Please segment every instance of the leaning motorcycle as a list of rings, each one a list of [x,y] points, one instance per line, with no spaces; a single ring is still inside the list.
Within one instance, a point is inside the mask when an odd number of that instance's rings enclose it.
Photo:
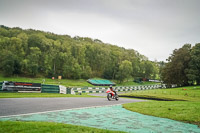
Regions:
[[[114,92],[109,89],[105,92],[107,93],[107,98],[110,102],[112,98],[113,99],[114,99],[118,101],[119,99],[119,97],[117,93],[115,92],[117,91]]]

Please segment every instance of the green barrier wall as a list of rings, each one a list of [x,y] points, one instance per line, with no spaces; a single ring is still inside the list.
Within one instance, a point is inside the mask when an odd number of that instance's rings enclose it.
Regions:
[[[2,86],[3,82],[0,82],[0,90],[2,90]]]
[[[67,88],[67,94],[71,94],[71,88]]]
[[[42,84],[41,89],[41,93],[59,93],[60,91],[60,89],[58,85],[48,85]]]

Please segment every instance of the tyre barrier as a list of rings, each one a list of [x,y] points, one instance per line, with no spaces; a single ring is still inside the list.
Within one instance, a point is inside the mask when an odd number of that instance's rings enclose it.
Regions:
[[[130,91],[143,90],[158,89],[162,89],[166,88],[166,85],[164,84],[160,85],[160,84],[158,85],[148,85],[132,86],[118,86],[114,87],[117,92],[123,92]],[[77,88],[73,87],[75,88],[71,88],[71,94],[74,93],[72,94],[81,93],[105,93],[107,89],[108,88],[102,87],[91,87]]]

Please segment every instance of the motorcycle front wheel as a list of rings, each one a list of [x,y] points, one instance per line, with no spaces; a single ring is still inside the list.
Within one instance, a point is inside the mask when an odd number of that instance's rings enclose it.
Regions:
[[[113,94],[109,93],[107,94],[107,98],[110,102],[111,101],[112,95]]]

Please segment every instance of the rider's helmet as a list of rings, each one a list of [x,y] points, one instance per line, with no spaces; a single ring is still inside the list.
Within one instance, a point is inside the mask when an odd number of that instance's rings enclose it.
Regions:
[[[113,91],[112,85],[110,85],[110,90]]]

